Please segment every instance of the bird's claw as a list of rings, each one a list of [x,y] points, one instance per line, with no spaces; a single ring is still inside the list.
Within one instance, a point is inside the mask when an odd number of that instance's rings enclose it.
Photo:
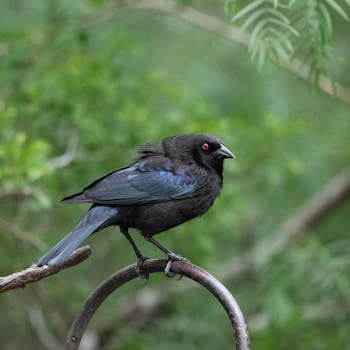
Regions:
[[[140,256],[137,262],[136,267],[136,272],[138,276],[142,279],[148,280],[149,278],[149,273],[143,269],[143,266],[142,266],[144,262],[145,261],[150,258],[143,256]]]
[[[169,259],[167,262],[166,266],[164,270],[164,272],[165,276],[169,278],[173,278],[176,274],[176,273],[170,271],[173,260]]]
[[[172,277],[176,276],[176,273],[169,271],[171,270],[171,266],[174,261],[183,261],[188,262],[189,260],[183,257],[172,252],[168,254],[168,260],[165,268],[164,271],[165,276],[169,278],[174,278]],[[183,277],[180,275],[178,279],[179,280]]]
[[[172,252],[171,251],[168,255],[168,259],[172,261],[183,261],[188,262],[189,260],[179,255]]]

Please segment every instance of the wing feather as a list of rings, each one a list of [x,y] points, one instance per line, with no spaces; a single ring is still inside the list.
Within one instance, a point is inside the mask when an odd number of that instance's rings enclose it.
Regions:
[[[197,182],[194,177],[183,169],[171,170],[172,168],[169,159],[162,157],[162,159],[152,160],[139,162],[128,168],[121,169],[111,173],[87,187],[83,192],[85,198],[94,203],[122,205],[141,204],[165,201],[171,199],[176,199],[183,198],[191,194],[195,190]]]

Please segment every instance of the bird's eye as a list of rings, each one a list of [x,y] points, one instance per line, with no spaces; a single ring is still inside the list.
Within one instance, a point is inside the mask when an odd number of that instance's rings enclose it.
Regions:
[[[208,143],[203,143],[201,147],[204,152],[207,152],[208,151],[210,147]]]

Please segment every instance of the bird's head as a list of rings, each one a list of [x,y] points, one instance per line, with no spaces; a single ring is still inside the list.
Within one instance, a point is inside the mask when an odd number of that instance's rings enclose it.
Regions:
[[[221,177],[222,174],[224,158],[235,158],[234,154],[225,146],[222,140],[215,136],[210,134],[190,134],[188,135],[183,135],[168,137],[162,142],[166,153],[169,157],[190,163],[197,163],[198,165],[214,169]]]

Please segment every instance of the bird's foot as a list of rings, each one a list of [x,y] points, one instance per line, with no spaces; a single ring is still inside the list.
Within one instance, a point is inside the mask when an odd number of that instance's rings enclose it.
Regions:
[[[172,252],[169,252],[168,255],[168,259],[174,261],[182,261],[189,262],[189,260],[179,255]]]
[[[143,279],[148,280],[149,278],[149,273],[143,269],[143,263],[148,259],[149,259],[148,257],[141,255],[140,254],[138,261],[136,265],[136,272],[139,277]]]
[[[166,266],[164,270],[164,274],[169,278],[176,276],[176,273],[169,271],[171,270],[171,266],[174,261],[183,261],[188,262],[189,260],[183,257],[172,252],[171,251],[168,255],[168,260]],[[180,275],[179,280],[183,277],[181,276]]]

